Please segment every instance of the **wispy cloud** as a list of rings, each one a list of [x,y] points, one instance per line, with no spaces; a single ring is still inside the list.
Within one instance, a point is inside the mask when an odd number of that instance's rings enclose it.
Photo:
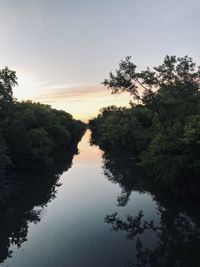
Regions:
[[[68,88],[57,88],[49,90],[44,91],[44,92],[33,97],[33,101],[38,101],[50,103],[58,102],[62,101],[75,102],[83,101],[85,97],[86,98],[91,97],[93,98],[102,97],[109,94],[108,90],[103,86],[99,85],[97,86],[80,87]]]

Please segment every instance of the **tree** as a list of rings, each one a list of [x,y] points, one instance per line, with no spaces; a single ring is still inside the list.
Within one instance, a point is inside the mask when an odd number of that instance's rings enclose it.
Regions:
[[[5,172],[7,167],[11,165],[11,161],[8,155],[7,147],[6,146],[5,141],[1,135],[0,133],[0,179],[4,178]]]
[[[196,96],[199,96],[200,80],[200,67],[197,68],[196,65],[190,57],[186,56],[181,58],[174,56],[165,56],[163,64],[153,68],[153,71],[148,68],[144,71],[138,72],[136,70],[137,68],[135,64],[130,61],[131,57],[126,57],[126,59],[121,61],[115,75],[111,72],[108,79],[104,80],[103,84],[112,90],[113,94],[124,92],[128,92],[137,100],[144,105],[154,113],[164,131],[169,134],[169,131],[167,125],[167,121],[170,114],[172,119],[175,113],[177,116],[177,111],[174,107],[178,105],[178,109],[186,101],[190,107],[189,111],[187,106],[184,111],[189,113],[191,111],[191,107],[195,105],[197,100]]]
[[[200,156],[199,151],[200,137],[199,133],[200,117],[200,67],[197,67],[191,58],[187,56],[181,58],[174,56],[166,56],[162,64],[150,70],[148,67],[145,71],[138,72],[135,64],[131,62],[129,57],[121,61],[118,68],[115,73],[110,73],[109,78],[104,80],[103,84],[115,94],[125,92],[129,92],[138,103],[132,103],[130,108],[123,112],[122,109],[116,110],[103,109],[102,113],[95,119],[90,124],[95,142],[103,148],[102,144],[111,144],[112,149],[118,147],[124,150],[128,149],[133,158],[136,158],[137,163],[146,169],[150,175],[164,186],[169,187],[175,191],[183,192],[187,187],[187,193],[193,196],[198,194],[198,189],[200,186],[199,173],[200,175]]]
[[[7,67],[3,68],[5,69],[0,70],[0,101],[3,102],[12,102],[13,100],[13,93],[12,88],[17,85],[17,79],[16,72],[11,70]]]

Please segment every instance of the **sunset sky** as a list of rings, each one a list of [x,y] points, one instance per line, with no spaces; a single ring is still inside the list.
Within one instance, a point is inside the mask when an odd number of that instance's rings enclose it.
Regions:
[[[0,41],[0,50],[1,68],[7,66],[17,72],[19,86],[14,89],[14,95],[19,99],[30,99],[51,105],[56,108],[65,110],[73,114],[75,118],[86,120],[96,114],[101,107],[113,104],[118,105],[127,105],[130,99],[128,95],[112,96],[109,91],[100,84],[108,75],[109,71],[114,70],[117,66],[120,60],[129,55],[137,66],[141,69],[147,66],[153,66],[162,62],[163,57],[167,54],[180,56],[189,55],[200,65],[200,40],[199,28],[200,18],[200,0],[194,0],[104,0],[0,0],[0,24],[1,28]]]

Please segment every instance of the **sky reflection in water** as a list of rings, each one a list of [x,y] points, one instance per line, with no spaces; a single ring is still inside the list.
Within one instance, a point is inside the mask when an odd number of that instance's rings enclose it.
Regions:
[[[2,261],[6,258],[8,248],[13,251],[12,256],[3,262],[0,266],[27,267],[46,267],[61,267],[65,266],[74,267],[90,267],[158,266],[197,266],[199,256],[197,250],[199,243],[199,222],[198,217],[174,203],[170,203],[162,192],[153,191],[139,170],[126,160],[103,153],[96,147],[88,145],[90,133],[88,130],[79,145],[80,153],[74,157],[72,167],[61,176],[59,182],[63,185],[58,187],[54,184],[58,182],[53,180],[51,185],[46,189],[47,199],[42,202],[36,187],[34,196],[28,206],[22,199],[21,204],[15,207],[14,217],[4,214],[2,218],[7,222],[3,227],[4,233],[1,238],[2,244],[0,252]],[[20,246],[10,244],[7,242],[17,228],[17,236],[21,242],[14,242]],[[49,190],[55,194],[55,198],[48,194]],[[183,265],[177,265],[179,261]]]

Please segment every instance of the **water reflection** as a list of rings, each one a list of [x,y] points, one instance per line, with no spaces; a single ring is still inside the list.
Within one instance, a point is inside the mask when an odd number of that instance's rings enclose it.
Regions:
[[[59,179],[59,174],[68,169],[71,165],[73,155],[76,151],[71,154],[70,158],[64,161],[57,170],[53,170],[48,173],[35,177],[35,182],[21,191],[14,200],[4,202],[0,201],[0,260],[3,266],[25,267],[29,266],[50,267],[58,266],[81,267],[91,267],[166,266],[199,266],[199,261],[198,249],[200,244],[199,239],[200,235],[199,230],[200,219],[198,213],[198,209],[192,209],[190,204],[174,202],[168,193],[156,188],[137,167],[133,166],[132,159],[127,159],[126,155],[105,153],[103,161],[103,171],[110,183],[105,178],[100,167],[101,159],[101,151],[96,147],[91,147],[87,144],[89,136],[88,131],[79,146],[81,153],[74,161],[73,168]],[[64,183],[58,191],[59,181]],[[32,223],[37,223],[42,220],[35,228]],[[53,203],[46,205],[57,196]],[[25,179],[31,178],[30,173]],[[6,261],[6,257],[13,257]],[[18,251],[16,246],[21,247]],[[108,232],[112,228],[113,232]]]
[[[118,206],[124,207],[128,204],[131,194],[136,191],[142,193],[149,192],[157,205],[156,211],[158,216],[152,214],[151,219],[146,220],[144,212],[138,206],[138,211],[131,214],[121,215],[117,212],[105,216],[105,222],[111,225],[111,230],[116,232],[120,231],[125,233],[127,241],[134,241],[133,245],[136,252],[136,257],[128,261],[126,266],[150,266],[154,267],[161,266],[171,267],[176,266],[195,266],[200,266],[200,257],[199,253],[200,241],[200,217],[197,209],[187,203],[179,203],[172,198],[169,193],[156,188],[144,175],[139,169],[135,167],[132,160],[127,158],[123,155],[104,153],[103,158],[103,167],[105,176],[113,183],[117,183],[122,187],[122,192],[117,198]]]
[[[2,197],[0,199],[0,263],[3,263],[7,258],[12,257],[13,251],[9,248],[13,245],[16,245],[19,249],[23,243],[27,241],[29,223],[37,223],[40,221],[45,209],[46,205],[55,198],[57,189],[59,185],[59,178],[62,173],[70,168],[72,164],[73,155],[78,153],[77,149],[75,146],[71,151],[67,153],[67,156],[61,157],[56,164],[56,168],[44,173],[36,174],[27,173],[22,175],[20,180],[20,184],[14,185],[13,181],[9,181],[0,187]],[[30,180],[28,186],[24,181],[28,179]],[[9,195],[6,198],[5,194]]]

